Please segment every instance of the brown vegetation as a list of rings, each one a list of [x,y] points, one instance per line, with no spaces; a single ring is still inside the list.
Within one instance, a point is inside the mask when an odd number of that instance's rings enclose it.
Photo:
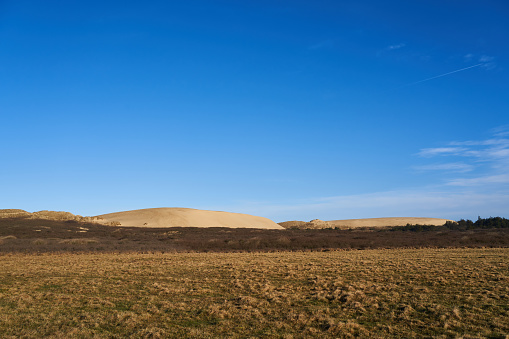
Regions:
[[[268,337],[277,338],[317,338],[386,337],[409,338],[421,337],[446,338],[504,338],[509,332],[509,268],[509,249],[401,249],[395,250],[259,253],[99,254],[46,254],[40,255],[10,254],[1,256],[0,287],[0,332],[4,338],[77,337],[115,338],[127,337],[166,338]],[[283,243],[288,243],[284,238],[277,238]]]
[[[340,230],[330,229],[302,230],[297,229],[277,230],[217,228],[151,228],[106,226],[94,223],[84,223],[71,220],[59,221],[45,219],[3,218],[0,222],[0,253],[15,252],[35,253],[66,251],[118,252],[177,251],[181,252],[192,251],[204,252],[261,251],[290,251],[309,250],[318,251],[336,249],[355,249],[437,247],[509,247],[509,229],[439,230],[422,232],[397,231],[373,229]]]
[[[14,218],[0,218],[0,331],[5,338],[72,337],[95,337],[100,338],[145,337],[155,338],[174,337],[204,338],[219,337],[337,338],[360,337],[457,337],[472,338],[483,337],[502,338],[509,333],[509,248],[509,229],[449,229],[443,227],[423,232],[410,231],[415,227],[402,227],[390,229],[290,229],[284,230],[216,228],[152,228],[107,226],[74,219],[62,214],[64,221],[46,218],[38,219],[24,215]]]

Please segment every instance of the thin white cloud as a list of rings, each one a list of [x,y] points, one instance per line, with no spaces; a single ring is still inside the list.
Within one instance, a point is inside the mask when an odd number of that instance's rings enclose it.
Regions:
[[[457,220],[461,218],[475,218],[479,215],[486,216],[505,216],[509,202],[509,192],[496,192],[484,193],[470,190],[450,191],[454,187],[446,188],[439,190],[418,189],[389,191],[365,194],[325,197],[291,202],[287,204],[263,203],[251,203],[231,207],[227,210],[263,216],[278,222],[292,220],[301,220],[308,221],[316,218],[326,220],[384,217],[433,217]]]
[[[493,216],[507,217],[509,202],[509,139],[503,137],[509,128],[507,125],[493,130],[493,137],[479,140],[453,141],[442,147],[423,149],[417,154],[426,159],[454,157],[461,156],[462,162],[456,161],[427,164],[414,167],[414,169],[444,171],[444,180],[431,186],[423,186],[405,190],[396,190],[353,195],[342,195],[290,201],[286,203],[264,202],[247,202],[226,208],[222,205],[221,209],[263,216],[277,221],[298,220],[309,220],[317,218],[324,220],[403,216],[447,218],[457,220],[461,218],[475,219],[479,214],[484,217]]]
[[[495,57],[486,55],[476,55],[473,53],[469,53],[463,56],[463,58],[464,62],[469,63],[477,61],[480,65],[482,67],[488,70],[490,70],[496,68],[497,64],[496,65]]]
[[[429,81],[443,77],[448,76],[452,74],[465,71],[476,67],[480,67],[486,64],[482,63],[478,63],[478,64],[458,69],[445,73],[435,76],[421,80],[403,85],[398,88],[401,88],[416,85],[425,82]]]
[[[494,58],[489,56],[484,55],[480,57],[479,61],[485,63],[486,63],[490,62],[494,60]]]
[[[447,185],[456,186],[475,186],[493,184],[509,184],[509,174],[501,174],[499,175],[494,175],[484,176],[472,178],[460,178],[452,180]]]
[[[500,148],[496,149],[493,149],[488,152],[489,155],[494,158],[504,159],[508,159],[509,157],[509,149],[505,148]]]
[[[464,56],[464,61],[467,62],[471,62],[474,57],[475,56],[471,53],[469,53]]]
[[[447,156],[454,155],[459,155],[468,150],[467,148],[457,147],[441,147],[437,148],[426,148],[421,150],[418,154],[419,156],[426,157],[440,156],[447,155]]]
[[[416,166],[412,167],[416,170],[421,171],[448,171],[461,173],[468,172],[472,171],[474,168],[474,166],[469,164],[461,163],[445,163],[443,164],[435,164],[419,166]]]
[[[479,58],[479,62],[482,63],[482,67],[488,70],[492,70],[492,69],[496,68],[497,65],[495,61],[495,58],[490,56],[484,55]]]
[[[502,137],[509,136],[509,125],[502,125],[504,126],[500,126],[496,128],[495,128],[492,130],[496,137]]]
[[[404,43],[398,43],[400,44],[391,45],[387,47],[386,46],[386,50],[393,50],[400,49],[406,46],[406,44]]]
[[[404,48],[407,45],[404,43],[397,43],[399,44],[395,44],[387,46],[384,48],[378,51],[377,51],[376,55],[379,56],[380,56],[386,53]]]
[[[507,129],[507,126],[501,126],[493,131],[494,137],[483,140],[455,141],[449,143],[447,147],[424,149],[419,152],[419,155],[430,158],[439,156],[443,158],[449,156],[460,156],[471,163],[461,162],[465,165],[457,166],[460,173],[460,167],[465,166],[465,171],[462,173],[473,172],[470,177],[463,177],[446,180],[446,186],[477,187],[484,187],[485,189],[496,190],[503,186],[509,184],[509,139],[502,137]],[[440,169],[440,165],[431,164],[429,165],[420,166],[421,169]],[[468,165],[471,166],[470,170],[466,170]],[[446,166],[442,169],[447,169]]]
[[[458,156],[476,158],[477,161],[490,161],[509,160],[509,139],[501,138],[489,138],[491,139],[472,141],[454,141],[449,143],[448,147],[426,148],[416,154],[422,157],[451,156]]]
[[[433,80],[451,75],[459,72],[463,72],[475,68],[480,67],[489,70],[495,69],[497,65],[494,57],[483,55],[477,59],[478,63],[474,65],[472,65],[441,74],[431,77],[402,85],[391,90],[394,90],[416,85]],[[473,60],[474,55],[470,53],[464,56],[465,61],[469,62]],[[379,55],[384,51],[388,51],[392,49],[397,49],[398,45],[390,46],[378,53]]]
[[[509,145],[509,139],[497,138],[499,139],[490,139],[478,141],[458,141],[450,142],[449,145],[460,146],[478,146],[499,145]]]
[[[310,48],[308,49],[315,50],[329,48],[335,47],[334,46],[334,41],[330,39],[326,40],[324,40],[308,47]]]

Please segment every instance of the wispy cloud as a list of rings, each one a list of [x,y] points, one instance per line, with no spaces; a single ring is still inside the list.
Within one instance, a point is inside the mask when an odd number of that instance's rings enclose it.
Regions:
[[[470,53],[469,53],[465,55],[464,56],[463,58],[465,62],[471,62],[473,60],[474,56],[474,54]]]
[[[467,148],[457,147],[440,147],[436,148],[426,148],[421,150],[418,154],[419,156],[426,157],[441,156],[460,155],[464,152],[468,150]]]
[[[490,56],[484,55],[483,55],[479,58],[479,62],[482,63],[482,67],[488,70],[490,70],[495,69],[497,65],[495,61],[495,58]]]
[[[311,50],[328,49],[334,47],[334,41],[330,39],[326,39],[328,40],[324,40],[310,46],[309,47],[310,51]]]
[[[469,53],[463,56],[463,58],[464,62],[469,63],[476,62],[480,63],[482,67],[488,70],[492,70],[492,69],[496,68],[497,64],[496,65],[495,57],[486,55],[482,55],[471,53]]]
[[[497,137],[502,137],[509,136],[509,125],[505,125],[497,127],[492,130],[493,134]]]
[[[446,171],[462,173],[471,171],[475,168],[472,165],[463,163],[459,163],[454,163],[435,164],[419,166],[414,166],[413,169],[420,171]]]
[[[447,146],[449,147],[426,148],[421,150],[418,155],[422,157],[449,156],[458,156],[475,158],[478,161],[500,161],[509,160],[509,139],[503,138],[492,138],[492,139],[472,141],[458,141],[450,142]],[[455,147],[457,146],[463,146],[461,147]]]
[[[400,88],[416,85],[425,82],[443,77],[456,73],[466,71],[466,70],[478,67],[485,65],[484,63],[478,63],[478,64],[458,69],[452,71],[428,78],[410,83],[404,85],[399,87]]]
[[[496,216],[506,211],[509,204],[509,191],[493,192],[482,192],[465,187],[444,186],[442,189],[418,188],[403,190],[386,191],[366,194],[333,196],[295,201],[284,204],[266,202],[250,203],[231,206],[228,210],[263,216],[274,220],[278,222],[290,220],[302,220],[307,221],[317,218],[324,220],[347,219],[379,217],[433,217],[457,220],[461,218],[475,218],[479,215],[486,216]]]
[[[509,184],[509,174],[501,174],[497,175],[490,175],[471,178],[462,178],[454,179],[448,182],[447,185],[456,186],[476,186],[490,184]]]
[[[400,44],[391,45],[385,48],[387,50],[394,50],[402,48],[406,46],[406,44],[404,43],[398,43]]]
[[[375,54],[378,56],[380,56],[386,53],[404,48],[407,45],[404,43],[397,43],[399,44],[395,44],[387,46],[380,50]]]
[[[464,177],[447,179],[446,185],[453,186],[488,186],[509,184],[509,139],[504,137],[507,135],[508,126],[502,126],[493,130],[494,137],[482,140],[453,141],[444,147],[430,148],[422,149],[417,155],[427,158],[439,157],[443,158],[455,156],[463,157],[465,161],[458,165],[458,172],[462,172],[461,168],[465,169],[462,173],[472,172],[471,177]],[[453,169],[456,163],[450,163],[443,165],[438,165],[432,164],[418,167],[422,169],[448,170]]]
[[[499,138],[495,138],[491,139],[483,140],[471,141],[473,140],[467,141],[454,141],[449,143],[449,145],[462,146],[478,146],[499,145],[509,145],[509,139]]]
[[[494,57],[483,55],[477,59],[477,63],[473,65],[467,66],[434,76],[402,85],[391,90],[394,90],[416,85],[433,80],[451,75],[457,73],[466,71],[475,68],[482,68],[487,70],[491,70],[495,69],[497,65]],[[470,53],[464,56],[464,60],[470,63],[475,60],[474,55]]]
[[[509,139],[504,137],[508,134],[509,126],[502,126],[493,130],[492,137],[476,140],[451,141],[442,147],[422,149],[418,154],[424,161],[440,159],[441,162],[412,167],[418,170],[444,172],[442,181],[403,190],[393,190],[363,194],[320,197],[290,201],[286,203],[264,202],[240,203],[236,206],[230,206],[228,210],[264,216],[276,221],[295,220],[310,220],[316,218],[325,220],[378,217],[413,216],[448,218],[456,220],[463,218],[473,219],[479,216],[507,216],[507,206],[509,206]],[[447,161],[448,157],[461,157],[461,161]]]

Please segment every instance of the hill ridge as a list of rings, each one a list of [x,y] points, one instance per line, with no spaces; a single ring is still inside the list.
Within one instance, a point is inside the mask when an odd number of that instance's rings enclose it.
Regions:
[[[160,208],[151,208],[118,212],[100,215],[96,217],[106,221],[118,221],[121,226],[148,227],[148,228],[161,227],[218,227],[241,228],[283,229],[280,225],[267,218],[246,214],[221,211],[200,210],[200,209],[177,207],[162,207]]]
[[[338,228],[343,229],[367,227],[375,227],[379,228],[395,226],[404,226],[408,224],[415,225],[415,224],[440,226],[444,224],[448,221],[452,221],[454,220],[439,218],[417,217],[383,217],[381,218],[371,218],[349,219],[324,221],[319,219],[314,219],[308,222],[295,220],[291,221],[281,222],[278,224],[285,228],[313,229],[332,228]]]

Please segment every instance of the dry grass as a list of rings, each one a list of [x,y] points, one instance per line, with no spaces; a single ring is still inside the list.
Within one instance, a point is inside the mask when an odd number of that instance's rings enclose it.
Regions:
[[[252,253],[105,254],[8,254],[0,256],[0,333],[7,338],[33,338],[45,336],[58,338],[79,337],[116,338],[125,337],[191,337],[196,338],[227,337],[238,338],[261,337],[290,338],[323,337],[422,337],[505,338],[509,331],[509,249],[425,249],[310,252]],[[282,236],[278,241],[287,242]]]

